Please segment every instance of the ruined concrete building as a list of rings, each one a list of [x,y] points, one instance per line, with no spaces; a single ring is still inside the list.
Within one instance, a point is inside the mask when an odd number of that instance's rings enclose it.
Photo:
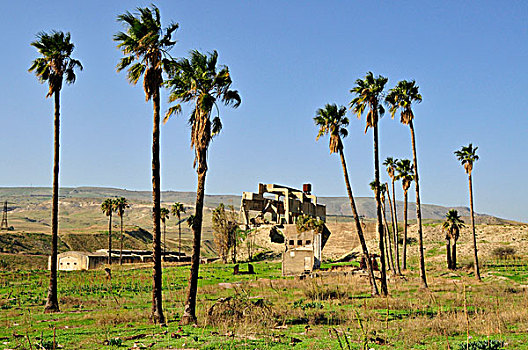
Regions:
[[[282,275],[299,275],[305,273],[310,273],[315,269],[319,269],[322,259],[322,250],[330,234],[325,225],[321,233],[310,230],[299,232],[295,224],[298,217],[306,215],[326,222],[326,206],[317,203],[317,197],[311,193],[311,184],[304,184],[302,190],[292,188],[275,184],[259,184],[258,193],[244,192],[241,203],[241,214],[243,222],[246,228],[267,224],[271,224],[282,232],[284,238],[285,250],[282,256]],[[256,212],[256,216],[250,218],[250,212]]]
[[[254,223],[266,223],[265,214],[271,214],[271,220],[267,223],[282,224],[294,224],[296,218],[302,215],[306,215],[318,218],[325,221],[326,217],[326,206],[317,203],[317,197],[311,194],[311,184],[303,184],[303,190],[296,189],[276,184],[258,184],[258,193],[247,192],[243,192],[241,204],[241,211],[243,222],[248,228],[252,219]],[[258,213],[255,218],[250,219],[249,214],[250,210]]]

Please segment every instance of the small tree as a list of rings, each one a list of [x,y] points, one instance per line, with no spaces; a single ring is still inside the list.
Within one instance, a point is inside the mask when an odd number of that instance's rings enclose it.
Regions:
[[[168,209],[163,207],[161,208],[160,209],[160,217],[163,227],[163,249],[164,255],[166,252],[166,247],[167,249],[166,242],[166,220],[170,219],[169,214],[170,213]]]
[[[465,227],[464,222],[460,217],[456,209],[452,209],[447,212],[445,221],[442,226],[443,229],[446,233],[446,245],[447,263],[448,269],[456,269],[457,262],[456,259],[456,243],[459,237],[460,231],[461,228]]]
[[[181,214],[186,212],[184,204],[183,204],[179,202],[175,202],[171,207],[171,213],[172,215],[177,217],[178,221],[178,255],[180,259],[181,257],[181,222],[182,222],[181,218]]]
[[[236,222],[236,215],[232,206],[228,207],[228,211],[226,211],[223,202],[217,208],[213,210],[212,217],[212,224],[214,241],[219,254],[223,262],[226,263],[231,249],[231,261],[236,264],[236,243],[238,226]]]
[[[124,235],[123,220],[124,214],[126,209],[130,207],[129,203],[128,205],[128,201],[125,197],[121,197],[114,200],[114,204],[115,210],[120,218],[121,237],[120,238],[120,266],[122,263],[122,257],[123,245]]]
[[[104,214],[109,217],[108,230],[108,263],[110,266],[112,262],[111,258],[112,242],[112,214],[115,210],[114,200],[109,198],[106,198],[101,205],[101,209]]]

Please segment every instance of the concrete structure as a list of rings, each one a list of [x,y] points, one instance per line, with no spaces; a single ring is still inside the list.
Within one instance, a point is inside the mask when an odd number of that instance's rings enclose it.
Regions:
[[[258,193],[247,192],[243,192],[241,204],[241,211],[243,223],[248,227],[251,223],[256,224],[266,222],[265,215],[269,213],[271,222],[279,224],[293,224],[298,216],[307,215],[318,218],[325,221],[326,217],[326,206],[317,203],[317,197],[311,194],[311,185],[307,184],[303,185],[303,190],[296,189],[275,184],[263,184],[259,183],[258,189]],[[249,211],[258,212],[256,218],[250,219],[249,215]]]
[[[65,271],[86,270],[95,269],[108,263],[108,249],[101,249],[94,252],[70,251],[58,254],[57,265],[58,270]],[[123,250],[122,260],[124,264],[153,262],[152,251],[131,250]],[[190,261],[191,258],[182,253],[180,257],[179,252],[162,252],[162,257],[163,261]],[[119,264],[120,251],[112,251],[112,264]],[[51,266],[51,257],[49,257],[48,266],[49,270]]]
[[[330,233],[325,225],[322,233],[317,233],[313,230],[298,232],[296,225],[285,225],[283,232],[285,239],[285,251],[282,257],[282,276],[300,275],[306,273],[310,273],[315,269],[319,269],[322,261],[322,250],[330,235]]]

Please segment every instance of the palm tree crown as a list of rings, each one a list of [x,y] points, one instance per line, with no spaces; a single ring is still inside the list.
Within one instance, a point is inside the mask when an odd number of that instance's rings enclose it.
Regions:
[[[323,136],[328,134],[330,135],[330,139],[329,143],[330,153],[336,153],[342,150],[343,146],[341,138],[347,137],[348,133],[346,128],[349,124],[349,119],[345,117],[346,111],[346,107],[343,106],[339,107],[335,104],[326,104],[325,108],[321,108],[316,111],[316,116],[313,118],[316,125],[319,126],[319,131],[316,140]]]
[[[101,209],[103,213],[107,216],[111,216],[114,211],[115,211],[114,200],[115,199],[106,198],[101,205]]]
[[[122,197],[114,199],[114,206],[115,210],[119,217],[123,217],[125,210],[130,207],[130,206],[127,199],[125,197]]]
[[[196,50],[190,52],[190,59],[182,58],[171,63],[167,85],[171,91],[169,98],[169,102],[179,101],[184,103],[194,101],[195,106],[188,120],[191,130],[191,147],[195,149],[195,156],[194,167],[197,163],[204,166],[205,159],[200,159],[202,156],[199,151],[207,148],[212,138],[221,132],[222,124],[217,103],[219,99],[224,105],[236,108],[242,103],[238,91],[230,89],[232,82],[228,67],[224,66],[217,66],[218,56],[217,50],[207,54],[203,54]],[[169,108],[164,120],[166,122],[172,114],[181,112],[181,106],[179,103]],[[211,121],[211,114],[215,106],[218,113]]]
[[[395,177],[396,163],[397,165],[398,160],[391,157],[387,157],[383,163],[384,166],[386,166],[386,169],[388,174],[391,179],[394,179]]]
[[[127,11],[126,13],[118,16],[118,21],[124,23],[127,27],[126,32],[119,32],[114,36],[114,40],[119,42],[118,46],[122,51],[125,56],[121,58],[116,68],[118,72],[128,67],[127,76],[129,82],[135,85],[142,76],[144,77],[143,85],[147,101],[150,99],[163,83],[162,75],[163,67],[167,64],[170,51],[177,41],[172,41],[172,34],[180,26],[176,23],[171,23],[167,28],[162,29],[159,9],[152,4],[150,8],[137,8],[138,13],[134,14]]]
[[[415,102],[419,103],[422,101],[422,97],[418,91],[419,88],[414,81],[409,81],[403,80],[398,82],[397,86],[390,90],[385,99],[385,101],[390,105],[389,109],[392,119],[399,108],[401,111],[401,123],[407,125],[413,120],[414,116],[412,109],[412,104]]]
[[[464,222],[458,214],[457,210],[451,209],[446,213],[446,218],[443,224],[442,223],[442,228],[448,232],[449,237],[454,239],[455,241],[458,240],[459,234],[461,228],[465,227]]]
[[[165,208],[160,208],[160,218],[163,223],[165,223],[166,219],[169,219],[169,209]]]
[[[402,180],[402,186],[405,192],[407,192],[414,178],[414,172],[410,160],[406,159],[404,159],[397,161],[396,166],[396,168],[397,175],[396,176],[396,180]]]
[[[350,107],[359,119],[367,106],[369,110],[366,117],[366,124],[365,133],[367,132],[368,128],[377,126],[378,119],[386,112],[383,106],[380,102],[385,85],[389,79],[380,75],[376,79],[372,72],[368,72],[365,79],[356,79],[356,86],[349,91],[357,95],[350,103]]]
[[[172,215],[176,216],[180,221],[180,217],[181,213],[186,213],[185,208],[183,204],[179,202],[175,202],[171,207],[170,211]]]
[[[471,174],[473,166],[473,163],[479,159],[479,157],[476,153],[478,147],[473,147],[471,143],[467,146],[462,146],[461,149],[454,152],[457,158],[461,163],[464,167],[465,170],[467,174]]]
[[[52,31],[51,33],[41,32],[37,33],[37,40],[31,43],[39,52],[42,56],[34,60],[28,71],[30,72],[35,71],[35,74],[41,83],[49,82],[49,89],[46,97],[50,97],[56,92],[61,90],[64,77],[68,84],[74,83],[76,79],[75,68],[83,69],[81,62],[70,57],[74,49],[74,45],[71,41],[70,33],[66,33],[59,31]]]

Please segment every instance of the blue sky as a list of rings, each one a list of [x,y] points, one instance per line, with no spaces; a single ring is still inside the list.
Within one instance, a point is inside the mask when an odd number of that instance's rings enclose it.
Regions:
[[[221,109],[224,130],[211,144],[206,192],[214,195],[256,190],[258,182],[277,183],[298,187],[304,182],[311,182],[317,196],[346,196],[338,156],[329,155],[327,138],[315,143],[316,130],[312,120],[316,110],[328,103],[349,104],[353,82],[369,71],[389,77],[389,89],[402,79],[416,79],[424,100],[415,110],[422,202],[449,206],[468,205],[467,177],[452,152],[470,142],[478,146],[479,159],[473,172],[476,211],[527,222],[527,166],[528,16],[528,3],[521,1],[397,1],[157,1],[165,25],[172,21],[180,23],[172,56],[186,56],[191,49],[218,50],[220,63],[228,65],[243,102],[239,109]],[[123,27],[116,21],[116,15],[151,3],[143,1],[12,1],[4,3],[0,18],[3,52],[0,60],[3,71],[0,87],[0,113],[2,120],[0,186],[51,186],[53,99],[45,99],[46,90],[27,69],[38,52],[29,45],[38,31],[60,30],[69,31],[76,46],[74,54],[85,66],[74,85],[62,89],[61,186],[106,186],[131,189],[150,189],[152,106],[145,102],[142,87],[128,84],[123,73],[116,73],[115,66],[121,55],[111,37]],[[195,191],[196,180],[185,117],[189,108],[161,128],[162,188],[166,190]],[[345,151],[355,196],[372,196],[368,184],[373,178],[372,133],[364,134],[364,119],[358,120],[350,114],[349,136],[345,141]],[[411,158],[409,129],[387,115],[380,122],[380,157]],[[165,94],[161,110],[168,108]]]

